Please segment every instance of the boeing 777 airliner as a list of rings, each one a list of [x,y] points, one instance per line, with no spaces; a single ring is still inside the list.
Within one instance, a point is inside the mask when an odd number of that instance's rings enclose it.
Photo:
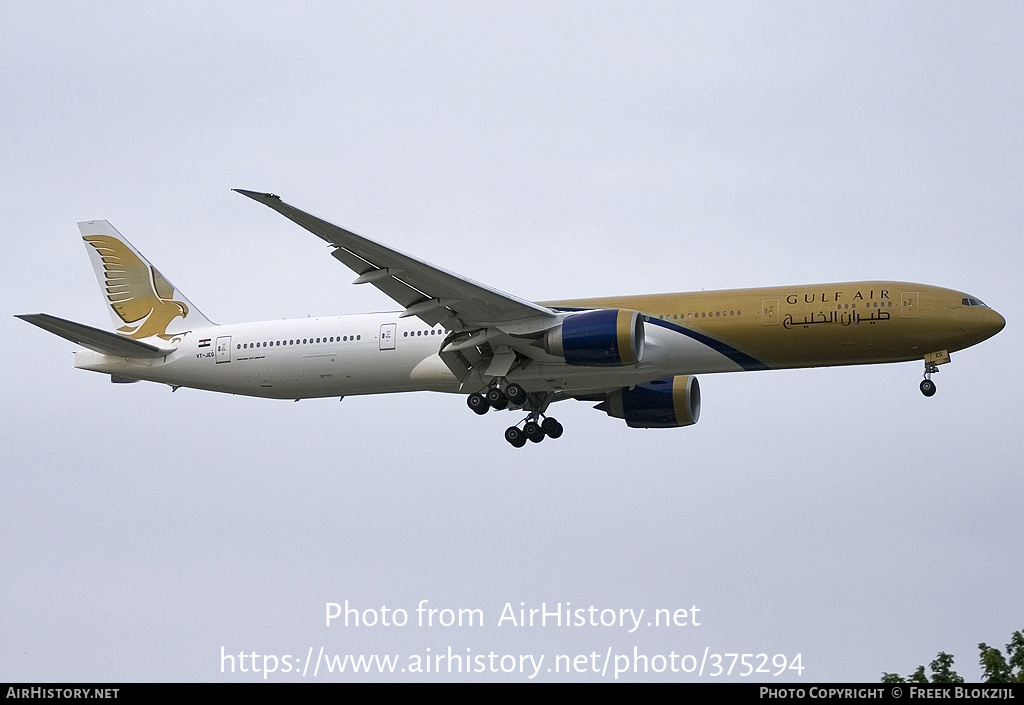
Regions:
[[[399,312],[215,325],[105,220],[78,223],[116,329],[113,333],[45,314],[20,315],[22,319],[88,349],[75,353],[75,367],[111,375],[112,382],[154,381],[170,385],[261,397],[293,399],[429,390],[465,394],[472,411],[518,410],[526,416],[505,431],[506,441],[517,447],[562,435],[562,424],[545,413],[553,402],[569,399],[597,402],[596,407],[636,428],[669,428],[695,424],[700,414],[700,391],[695,374],[924,360],[923,394],[936,393],[931,375],[956,352],[993,336],[1004,327],[1004,318],[973,296],[945,288],[895,281],[873,281],[533,303],[501,292],[392,249],[303,212],[272,194],[239,190],[330,243],[333,256],[357,274],[354,284],[372,284],[403,308]]]

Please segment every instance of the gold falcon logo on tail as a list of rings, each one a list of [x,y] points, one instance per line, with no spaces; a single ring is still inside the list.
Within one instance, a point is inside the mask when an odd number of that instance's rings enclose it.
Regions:
[[[120,335],[133,339],[143,339],[156,336],[164,340],[171,340],[181,335],[182,330],[167,330],[176,319],[183,319],[176,324],[180,328],[186,318],[191,326],[200,327],[211,324],[160,272],[143,257],[106,221],[90,221],[81,224],[83,239],[90,251],[97,277],[116,324],[121,323],[116,332]]]

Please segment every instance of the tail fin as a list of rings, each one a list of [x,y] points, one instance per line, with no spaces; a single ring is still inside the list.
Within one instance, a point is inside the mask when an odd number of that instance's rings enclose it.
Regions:
[[[100,286],[104,293],[104,300],[119,335],[136,340],[157,336],[168,341],[186,330],[208,327],[213,325],[202,313],[153,266],[106,220],[82,222],[78,224]]]

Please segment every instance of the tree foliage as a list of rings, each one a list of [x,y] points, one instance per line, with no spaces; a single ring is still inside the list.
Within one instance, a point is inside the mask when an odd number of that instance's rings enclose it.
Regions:
[[[983,642],[978,645],[980,656],[979,662],[982,669],[982,683],[1024,683],[1024,631],[1015,631],[1012,636],[1009,644],[1005,646],[1006,656],[997,648],[989,646]],[[953,669],[953,656],[941,651],[929,665],[931,672],[930,680],[926,675],[924,666],[919,666],[914,673],[905,678],[895,673],[883,673],[882,683],[963,683],[963,679]]]
[[[1010,643],[1006,645],[1006,658],[998,648],[990,647],[983,642],[978,645],[980,656],[980,662],[983,672],[983,681],[993,683],[1024,683],[1024,633],[1017,631],[1012,635]]]

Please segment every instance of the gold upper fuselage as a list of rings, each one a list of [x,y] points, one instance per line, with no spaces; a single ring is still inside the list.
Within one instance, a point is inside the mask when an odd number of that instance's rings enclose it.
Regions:
[[[858,282],[570,300],[543,303],[548,306],[565,309],[618,308],[636,310],[648,316],[650,323],[680,329],[689,334],[707,337],[772,369],[891,362],[921,359],[930,354],[960,350],[992,337],[1006,324],[1002,316],[968,294],[935,286],[893,281]]]

